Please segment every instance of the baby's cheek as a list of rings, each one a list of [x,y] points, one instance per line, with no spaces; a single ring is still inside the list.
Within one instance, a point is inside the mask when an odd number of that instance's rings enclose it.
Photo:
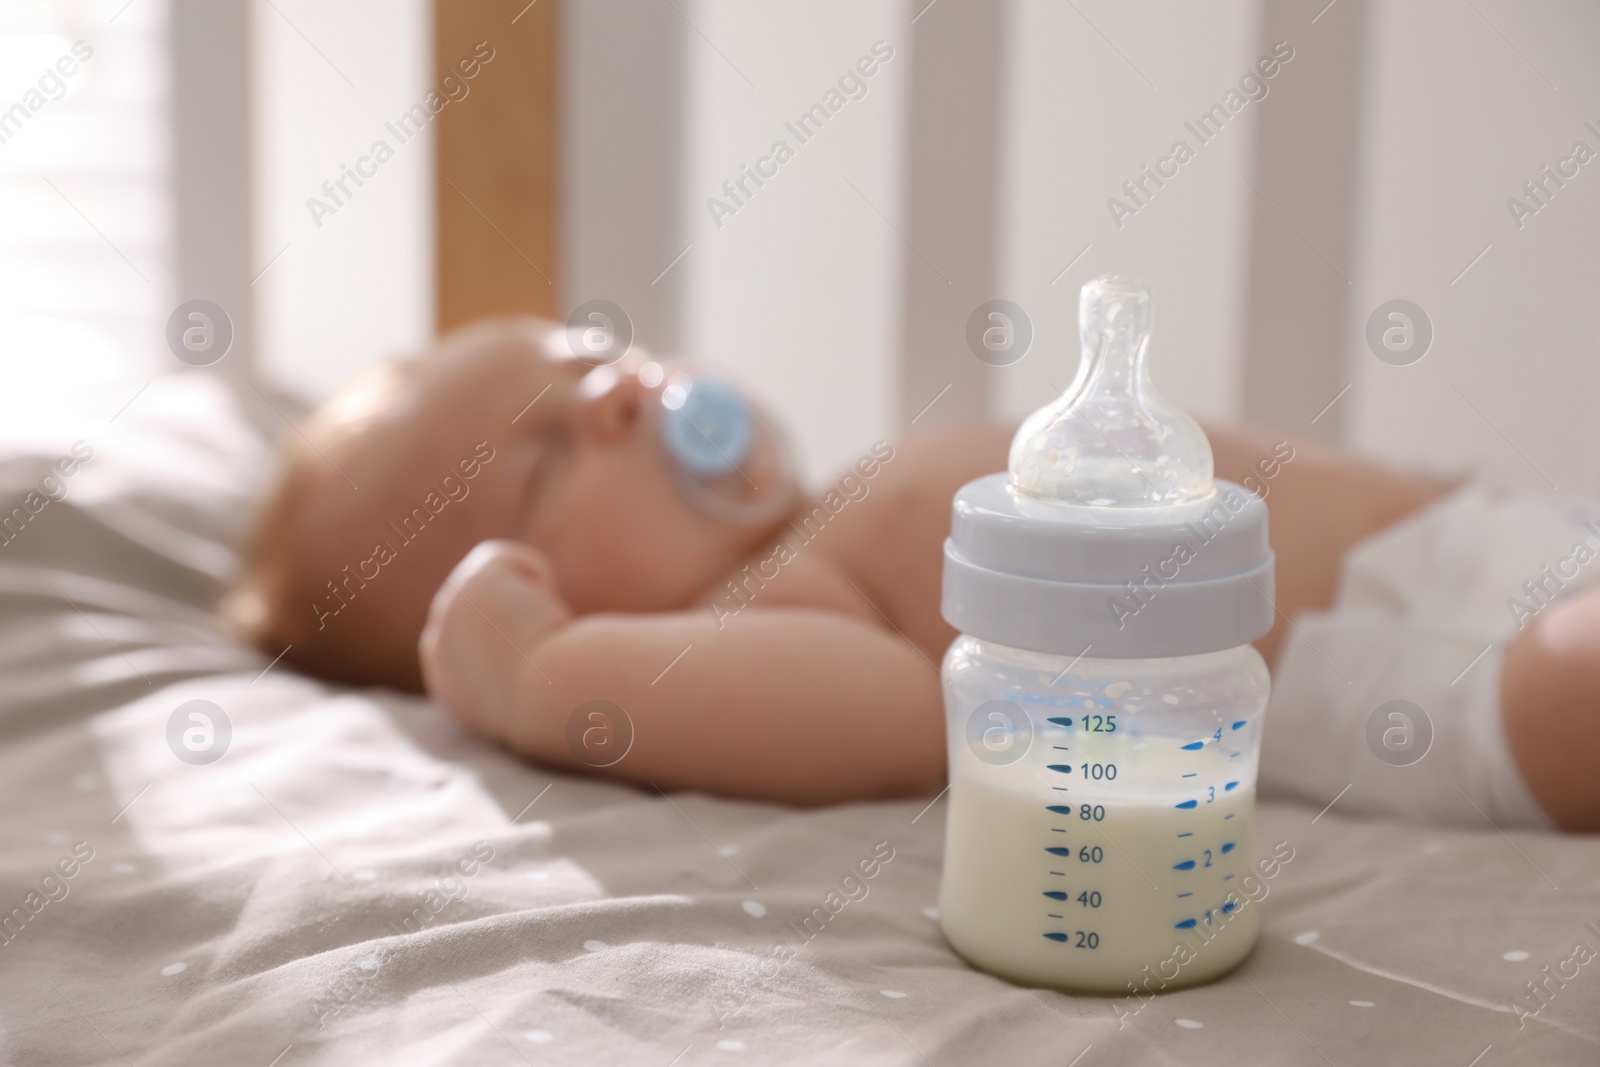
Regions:
[[[576,511],[564,517],[575,521],[563,524],[556,537],[546,544],[534,546],[544,551],[551,564],[555,587],[561,597],[579,614],[627,606],[618,602],[618,596],[629,584],[637,581],[638,560],[657,533],[648,519],[635,512],[608,504],[601,506],[592,505],[580,513]]]
[[[668,474],[626,473],[597,465],[590,479],[573,484],[553,513],[544,535],[533,541],[553,562],[558,592],[578,615],[607,610],[673,610],[698,593],[715,574],[733,561],[722,560],[726,526],[699,514],[675,489]]]

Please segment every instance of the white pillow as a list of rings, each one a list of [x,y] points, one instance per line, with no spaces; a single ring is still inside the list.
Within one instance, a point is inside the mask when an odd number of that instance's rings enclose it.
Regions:
[[[229,638],[213,610],[238,567],[236,551],[270,460],[270,447],[244,420],[230,391],[215,376],[196,370],[155,379],[117,417],[77,415],[9,427],[0,440],[0,679],[0,734],[39,714],[81,713],[101,709],[175,677],[249,668],[262,657]]]

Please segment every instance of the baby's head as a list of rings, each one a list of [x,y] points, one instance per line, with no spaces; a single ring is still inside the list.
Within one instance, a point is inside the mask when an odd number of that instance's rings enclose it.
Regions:
[[[683,474],[663,443],[661,398],[676,370],[635,351],[611,366],[595,367],[572,355],[561,327],[535,318],[486,322],[454,333],[417,360],[382,365],[345,388],[285,441],[277,474],[247,540],[243,574],[225,609],[231,620],[256,643],[273,654],[292,644],[288,659],[316,674],[347,681],[421,688],[416,648],[431,597],[455,565],[480,541],[504,537],[527,542],[549,557],[560,595],[574,612],[673,610],[687,606],[724,573],[771,537],[787,518],[797,490],[773,449],[757,449],[720,488],[734,510],[760,501],[761,518],[742,522],[695,503],[682,487]]]

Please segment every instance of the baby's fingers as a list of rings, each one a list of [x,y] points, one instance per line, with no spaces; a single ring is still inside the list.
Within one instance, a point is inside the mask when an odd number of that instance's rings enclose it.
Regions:
[[[490,540],[479,543],[457,565],[445,583],[459,588],[495,584],[507,580],[516,580],[536,585],[553,597],[559,597],[553,567],[543,553],[525,543],[508,540]]]
[[[509,652],[525,655],[549,632],[571,618],[571,612],[556,594],[553,570],[544,556],[531,546],[509,541],[487,541],[474,548],[453,570],[434,595],[419,646],[426,677],[437,677],[450,667],[489,655],[484,646],[498,654]]]

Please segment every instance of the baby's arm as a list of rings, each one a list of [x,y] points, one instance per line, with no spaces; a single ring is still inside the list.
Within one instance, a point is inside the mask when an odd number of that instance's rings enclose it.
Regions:
[[[659,614],[600,614],[573,618],[557,597],[548,568],[535,550],[509,541],[480,545],[456,570],[435,599],[420,649],[428,692],[468,726],[542,762],[582,769],[585,763],[568,743],[569,720],[580,705],[599,698],[623,708],[632,724],[632,748],[605,772],[668,789],[689,789],[806,805],[933,791],[944,778],[944,737],[938,674],[917,649],[892,631],[833,611],[793,607],[751,608],[718,623],[709,609]]]

